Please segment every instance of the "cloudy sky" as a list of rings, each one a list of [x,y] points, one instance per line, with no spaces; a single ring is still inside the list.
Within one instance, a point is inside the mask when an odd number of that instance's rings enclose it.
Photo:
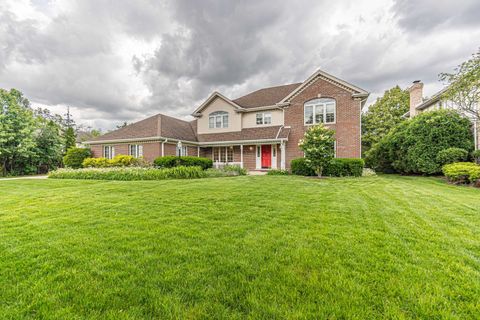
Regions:
[[[130,122],[159,112],[185,118],[215,89],[233,98],[262,87],[302,81],[319,68],[372,92],[370,103],[385,90],[397,84],[406,88],[413,80],[420,79],[425,82],[425,93],[429,96],[443,86],[438,80],[438,73],[451,70],[480,48],[480,0],[387,0],[383,1],[349,0],[342,1],[308,0],[285,1],[257,0],[233,1],[187,0],[0,0],[0,87],[8,89],[13,87],[23,91],[35,106],[45,106],[58,113],[65,113],[66,106],[70,106],[77,122],[108,130],[124,121]]]

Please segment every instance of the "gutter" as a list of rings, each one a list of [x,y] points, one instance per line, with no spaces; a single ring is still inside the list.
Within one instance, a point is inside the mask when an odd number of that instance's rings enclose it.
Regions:
[[[193,144],[198,144],[198,142],[196,141],[191,141],[179,139],[166,138],[166,137],[159,136],[156,136],[152,137],[138,138],[116,139],[104,140],[86,141],[82,143],[92,145],[99,144],[120,143],[134,142],[141,141],[157,141],[166,140],[163,142],[170,141],[175,142],[182,141],[182,143]]]

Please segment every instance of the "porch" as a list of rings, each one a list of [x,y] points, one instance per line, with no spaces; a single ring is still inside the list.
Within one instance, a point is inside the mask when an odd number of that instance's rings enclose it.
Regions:
[[[237,165],[248,170],[260,170],[285,169],[285,141],[279,142],[281,143],[275,142],[252,144],[238,144],[220,145],[201,147],[200,155],[212,159],[214,168],[220,168],[226,165]]]

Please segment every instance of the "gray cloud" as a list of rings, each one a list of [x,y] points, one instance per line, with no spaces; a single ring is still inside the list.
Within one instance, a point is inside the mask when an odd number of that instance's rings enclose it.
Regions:
[[[474,27],[480,27],[480,2],[477,0],[461,0],[457,1],[445,0],[425,0],[421,1],[415,0],[396,0],[395,4],[392,8],[399,19],[399,25],[408,30],[412,30],[418,32],[423,32],[435,29]]]
[[[465,0],[461,5],[445,1],[419,1],[395,0],[391,3],[375,3],[366,0],[329,2],[325,1],[301,0],[294,4],[261,0],[240,2],[169,0],[112,1],[103,0],[63,1],[61,10],[48,1],[34,0],[32,8],[46,17],[40,18],[23,14],[8,6],[0,8],[0,87],[15,87],[23,91],[32,101],[58,108],[71,105],[79,121],[110,128],[124,120],[133,121],[154,113],[161,112],[177,116],[186,116],[213,91],[217,90],[233,98],[262,87],[301,81],[319,68],[373,92],[372,98],[396,84],[406,87],[414,79],[424,79],[427,88],[438,88],[437,73],[450,70],[476,50],[480,44],[471,41],[480,38],[479,6],[476,1]]]

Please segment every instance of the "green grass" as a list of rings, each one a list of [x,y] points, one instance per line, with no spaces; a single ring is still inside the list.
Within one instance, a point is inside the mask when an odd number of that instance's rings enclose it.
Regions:
[[[480,189],[452,186],[437,178],[386,176],[363,178],[314,179],[291,176],[248,176],[244,177],[193,180],[141,181],[18,180],[0,182],[0,319],[38,318],[43,319],[221,319],[305,319],[400,319],[415,318],[478,319],[480,315]]]

